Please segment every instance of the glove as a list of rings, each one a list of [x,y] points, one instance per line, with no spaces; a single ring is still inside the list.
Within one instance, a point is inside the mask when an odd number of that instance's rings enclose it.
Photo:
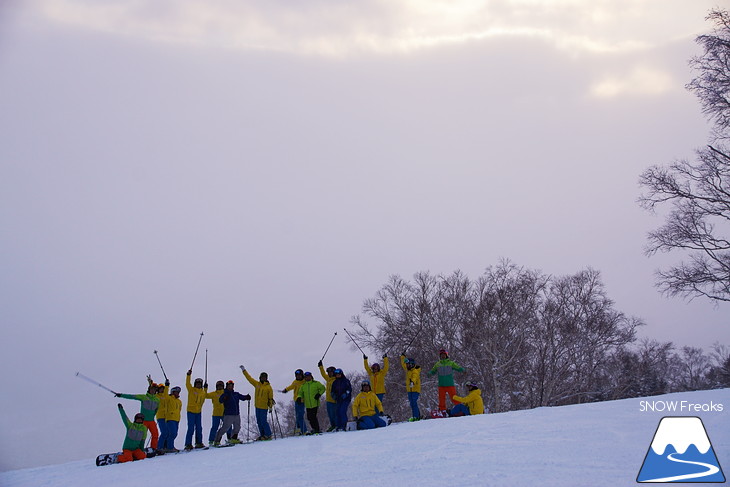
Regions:
[[[122,394],[120,393],[115,393],[115,397],[121,397]]]
[[[406,356],[406,350],[404,349],[401,354],[402,356]]]
[[[318,367],[322,367],[323,365],[323,363],[321,359],[318,363]]]
[[[241,365],[239,366],[242,372],[246,370],[244,366],[245,365]]]
[[[279,391],[282,393],[287,393],[288,392],[285,388],[284,390]]]
[[[165,383],[166,384],[164,385],[169,387],[170,383],[170,381],[166,379]]]
[[[190,376],[192,375],[192,371],[191,369],[187,371],[186,375]]]
[[[303,401],[301,397],[297,397],[295,401],[295,402],[302,403]]]
[[[205,390],[206,388],[207,390],[208,386],[207,381],[206,384],[205,382],[203,386]]]
[[[247,394],[243,396],[244,400],[250,401],[251,400],[251,396],[248,394]]]
[[[363,359],[366,360],[368,359],[368,355],[367,357],[364,353],[363,355]]]
[[[321,394],[315,394],[314,398],[318,401],[321,396]]]
[[[150,383],[153,382],[151,378],[151,375],[147,375],[146,377],[149,383],[150,381]]]
[[[384,359],[388,358],[387,357],[387,354],[385,354],[381,357]]]

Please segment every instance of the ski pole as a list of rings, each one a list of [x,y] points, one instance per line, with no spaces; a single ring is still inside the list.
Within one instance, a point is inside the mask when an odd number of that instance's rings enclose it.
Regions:
[[[193,360],[191,364],[190,370],[194,369],[193,368],[194,363],[197,356],[198,350],[199,350],[199,346],[202,340],[203,334],[204,336],[203,332],[201,332],[199,341],[194,355]]]
[[[326,354],[330,348],[337,334],[337,332],[334,332],[334,334],[327,348],[324,353],[322,358],[321,361],[323,361],[326,355]]]
[[[278,413],[275,407],[273,409],[275,417],[276,417],[276,424],[278,425],[280,433],[280,438],[283,438],[283,430],[282,430],[280,422],[279,423]]]
[[[117,395],[118,394],[114,391],[94,380],[84,375],[79,372],[78,371],[75,375],[80,378],[100,387],[110,392],[115,395]]]
[[[409,348],[415,340],[420,334],[423,328],[424,325],[423,322],[417,331],[412,338],[405,347],[404,350],[405,351]]]
[[[157,359],[163,373],[163,375],[167,381],[169,380],[167,377],[163,367],[159,358],[158,351],[156,350],[154,350],[154,354],[156,355]]]
[[[273,407],[268,411],[270,412],[272,427],[271,427],[273,434],[273,439],[276,440],[276,425],[274,421],[274,411]]]
[[[250,407],[251,403],[250,399],[246,402],[248,402],[247,411],[247,433],[246,438],[247,444],[250,440]]]
[[[362,349],[357,343],[352,336],[346,329],[347,328],[343,328],[346,333],[351,340],[353,342],[363,355],[366,355],[364,351]]]
[[[206,347],[205,354],[205,381],[206,385],[208,383],[207,379],[208,365],[208,350]]]

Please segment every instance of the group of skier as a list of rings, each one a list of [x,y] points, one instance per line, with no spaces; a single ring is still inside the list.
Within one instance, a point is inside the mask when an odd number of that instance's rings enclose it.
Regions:
[[[363,355],[364,368],[369,377],[360,383],[360,392],[353,398],[353,386],[341,369],[332,366],[325,369],[322,360],[317,364],[325,385],[314,379],[313,373],[297,368],[294,381],[279,392],[286,393],[293,390],[295,414],[295,435],[320,434],[321,430],[317,415],[321,396],[325,395],[325,402],[330,425],[327,431],[343,431],[347,428],[349,408],[358,429],[370,429],[386,426],[383,402],[386,393],[385,377],[389,369],[389,358],[384,354],[382,369],[379,363],[369,364],[367,355]],[[151,436],[150,447],[158,454],[177,452],[174,443],[177,436],[182,411],[181,388],[177,386],[169,390],[169,379],[163,384],[155,384],[149,375],[147,394],[115,394],[121,398],[141,401],[141,411],[130,421],[120,403],[118,407],[127,431],[122,452],[117,461],[123,462],[146,458],[144,447],[148,430]],[[236,392],[234,381],[217,381],[215,391],[208,392],[208,384],[199,378],[191,383],[192,370],[188,370],[186,375],[187,401],[187,429],[184,448],[188,450],[204,448],[202,429],[202,409],[207,398],[213,402],[212,424],[208,437],[209,446],[219,447],[225,434],[229,444],[241,443],[238,437],[241,426],[239,402],[252,400],[250,395]],[[466,372],[463,368],[449,358],[447,351],[442,349],[439,353],[439,359],[427,374],[438,376],[439,409],[432,412],[433,417],[484,414],[484,406],[479,387],[474,382],[467,382],[468,395],[457,396],[453,372]],[[267,418],[275,403],[273,390],[266,373],[262,372],[257,380],[252,377],[244,366],[239,365],[243,375],[254,388],[254,406],[260,441],[272,440],[272,431]],[[406,358],[405,350],[399,358],[405,374],[405,384],[412,415],[409,421],[416,421],[422,418],[418,403],[421,390],[421,368],[413,358]],[[454,405],[449,412],[446,408],[446,395]],[[311,431],[306,427],[305,414]]]

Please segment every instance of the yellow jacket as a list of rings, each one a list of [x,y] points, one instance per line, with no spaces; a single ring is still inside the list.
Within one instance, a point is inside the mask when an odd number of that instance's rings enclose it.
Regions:
[[[194,387],[191,383],[191,376],[186,374],[186,387],[188,394],[187,411],[191,413],[201,413],[203,405],[206,399],[207,389],[199,388]]]
[[[352,404],[352,413],[353,417],[371,416],[376,414],[376,407],[379,411],[383,411],[382,403],[374,392],[372,390],[367,392],[362,392],[357,395]]]
[[[484,414],[484,405],[480,389],[476,389],[469,392],[468,396],[463,397],[457,396],[453,396],[452,399],[459,402],[464,403],[469,409],[471,415],[480,414]]]
[[[291,390],[294,390],[293,395],[294,399],[296,399],[298,395],[300,387],[301,387],[304,382],[304,380],[294,380],[291,384],[284,389],[283,390],[287,392]]]
[[[180,422],[182,403],[181,399],[177,398],[173,395],[169,395],[167,400],[166,417],[166,421],[175,421]]]
[[[372,391],[378,394],[382,394],[386,393],[385,386],[385,377],[388,371],[389,367],[389,361],[386,356],[383,360],[383,365],[381,369],[375,374],[370,367],[367,359],[364,359],[364,367],[369,376],[370,384],[371,382]]]
[[[269,409],[275,404],[272,387],[269,382],[262,383],[256,380],[249,374],[247,370],[243,370],[243,373],[246,378],[252,385],[255,389],[255,399],[254,404],[257,409]]]
[[[167,405],[170,397],[168,393],[169,386],[165,386],[163,392],[158,393],[157,395],[160,399],[159,406],[156,413],[156,418],[166,420],[167,418]]]
[[[406,392],[421,392],[421,380],[420,375],[421,371],[420,366],[416,366],[409,370],[405,363],[406,358],[405,355],[401,355],[400,359],[402,367],[405,372],[405,376]]]
[[[331,377],[327,374],[326,370],[323,365],[320,365],[319,368],[321,375],[326,382],[326,402],[335,403],[336,401],[332,398],[331,391],[332,384],[337,377]]]
[[[213,391],[206,394],[206,398],[211,399],[213,406],[212,416],[224,416],[224,404],[219,401],[220,396],[225,392],[225,389],[219,390],[217,389]]]

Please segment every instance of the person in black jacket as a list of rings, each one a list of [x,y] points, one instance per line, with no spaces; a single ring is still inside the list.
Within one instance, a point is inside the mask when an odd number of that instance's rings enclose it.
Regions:
[[[335,379],[332,385],[331,393],[337,405],[337,426],[336,431],[344,431],[346,428],[348,420],[348,410],[352,397],[352,387],[350,382],[345,376],[342,370],[338,368],[334,370]]]
[[[238,435],[241,426],[239,401],[250,401],[251,397],[249,394],[244,395],[234,391],[234,382],[229,380],[223,393],[219,398],[219,402],[224,403],[224,417],[221,426],[216,434],[213,446],[220,446],[220,442],[224,433],[231,427],[233,428],[232,435],[228,443],[242,443],[238,439]]]

